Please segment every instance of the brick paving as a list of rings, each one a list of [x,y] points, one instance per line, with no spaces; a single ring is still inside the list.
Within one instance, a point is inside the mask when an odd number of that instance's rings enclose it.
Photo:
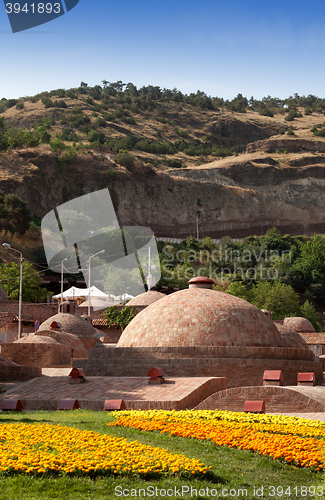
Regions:
[[[290,387],[305,395],[322,403],[325,403],[325,386],[306,387],[298,386],[296,387]],[[301,413],[299,412],[293,413],[287,412],[289,413],[273,413],[278,414],[290,416],[293,416],[325,422],[325,412],[307,412]]]
[[[127,408],[152,408],[173,409],[192,408],[211,395],[226,388],[226,383],[224,379],[215,377],[206,377],[168,378],[166,384],[156,385],[148,385],[148,377],[87,377],[87,383],[78,385],[71,385],[68,378],[71,368],[42,368],[43,377],[25,382],[0,383],[6,387],[6,398],[23,400],[26,409],[56,409],[58,399],[78,399],[82,408],[102,409],[105,399],[125,399]],[[325,405],[325,386],[304,387],[300,386],[285,386],[285,388],[293,390]],[[270,414],[294,416],[325,422],[325,412],[292,412],[288,407],[288,411],[266,412]]]
[[[265,402],[266,413],[312,413],[325,412],[325,388],[320,386],[314,387],[290,386],[276,386],[268,385],[266,386],[246,386],[222,390],[210,396],[199,404],[195,409],[201,410],[216,410],[214,409],[233,411],[243,411],[245,401],[259,400]]]
[[[178,378],[168,378],[164,384],[156,385],[148,385],[148,377],[87,377],[87,383],[71,385],[67,373],[71,369],[52,369],[51,376],[44,376],[15,386],[6,392],[5,397],[12,399],[21,399],[24,403],[26,409],[55,409],[58,400],[65,399],[78,399],[81,407],[97,409],[102,409],[105,400],[116,399],[125,399],[127,408],[152,408],[179,409],[193,407],[211,394],[226,387],[226,379],[214,377]],[[64,370],[65,376],[59,375]],[[51,369],[42,370],[46,372]]]
[[[291,386],[289,388],[301,393],[325,405],[325,387],[323,386],[315,386],[311,387],[307,386]]]

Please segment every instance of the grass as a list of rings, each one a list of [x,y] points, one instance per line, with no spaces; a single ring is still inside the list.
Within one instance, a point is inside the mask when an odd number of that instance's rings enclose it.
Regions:
[[[321,489],[316,490],[316,495],[309,494],[303,487],[321,486],[324,482],[324,474],[305,469],[296,469],[291,466],[258,455],[252,452],[217,446],[211,442],[185,438],[172,437],[158,432],[144,432],[133,429],[120,427],[107,427],[107,421],[114,421],[114,413],[94,412],[86,410],[59,412],[1,413],[1,423],[23,422],[28,423],[45,422],[64,425],[113,435],[168,449],[172,452],[185,454],[187,457],[200,459],[207,466],[212,465],[212,474],[202,479],[181,479],[177,477],[164,477],[145,480],[135,477],[115,478],[111,476],[92,478],[80,475],[44,476],[16,474],[8,476],[0,475],[0,500],[18,500],[22,499],[41,500],[62,498],[68,500],[132,498],[132,497],[145,498],[197,498],[201,500],[211,498],[225,499],[229,498],[298,499],[325,498],[321,493]],[[263,496],[254,494],[254,486],[257,490],[263,486]],[[182,487],[189,488],[188,493],[185,488],[182,495]],[[194,488],[191,496],[190,487]],[[272,487],[280,489],[274,491]]]

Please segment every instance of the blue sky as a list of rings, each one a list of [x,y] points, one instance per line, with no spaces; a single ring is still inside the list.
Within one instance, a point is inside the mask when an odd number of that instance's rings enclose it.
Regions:
[[[3,4],[0,0],[0,36],[1,58],[0,97],[15,98],[57,88],[77,87],[82,80],[92,86],[101,84],[101,80],[131,82],[138,86],[149,85],[178,89],[185,93],[195,92],[199,89],[210,95],[231,99],[240,93],[247,97],[261,98],[268,95],[284,98],[296,92],[301,95],[314,94],[325,98],[325,67],[324,63],[325,45],[325,3],[318,1],[303,2],[287,0],[268,2],[203,0],[199,2],[178,0],[158,2],[144,0],[119,2],[106,0],[80,0],[77,6],[67,14],[44,25],[22,32],[13,34]]]

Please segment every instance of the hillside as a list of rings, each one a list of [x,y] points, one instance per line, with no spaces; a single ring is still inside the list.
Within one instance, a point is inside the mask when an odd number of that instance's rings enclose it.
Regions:
[[[172,98],[153,97],[147,92],[142,95],[130,87],[129,91],[82,87],[68,91],[55,91],[15,102],[0,101],[0,133],[3,124],[2,140],[7,142],[0,153],[0,189],[17,194],[26,201],[34,216],[40,218],[57,205],[91,191],[109,187],[121,225],[142,225],[151,227],[157,236],[184,237],[196,233],[196,220],[198,216],[200,236],[219,237],[226,234],[237,237],[264,232],[267,227],[275,225],[283,232],[295,233],[325,230],[322,216],[325,206],[325,141],[322,136],[324,115],[321,109],[309,110],[297,106],[295,119],[287,120],[290,110],[282,106],[272,109],[273,116],[263,116],[251,106],[245,106],[245,112],[232,111],[230,103],[212,100],[211,109],[206,109],[203,104],[209,101],[204,98],[200,105],[191,102],[190,96],[179,100]]]

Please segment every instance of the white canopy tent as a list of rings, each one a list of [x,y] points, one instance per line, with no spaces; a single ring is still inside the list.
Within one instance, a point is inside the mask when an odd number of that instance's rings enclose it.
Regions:
[[[71,298],[84,297],[88,297],[89,293],[89,289],[87,288],[78,288],[74,286],[71,287],[71,288],[63,292],[63,297],[67,299]],[[108,300],[108,295],[99,290],[97,287],[91,285],[90,290],[90,298],[94,297],[99,298],[106,300]],[[52,297],[54,298],[61,298],[61,293],[58,294],[54,296]]]

